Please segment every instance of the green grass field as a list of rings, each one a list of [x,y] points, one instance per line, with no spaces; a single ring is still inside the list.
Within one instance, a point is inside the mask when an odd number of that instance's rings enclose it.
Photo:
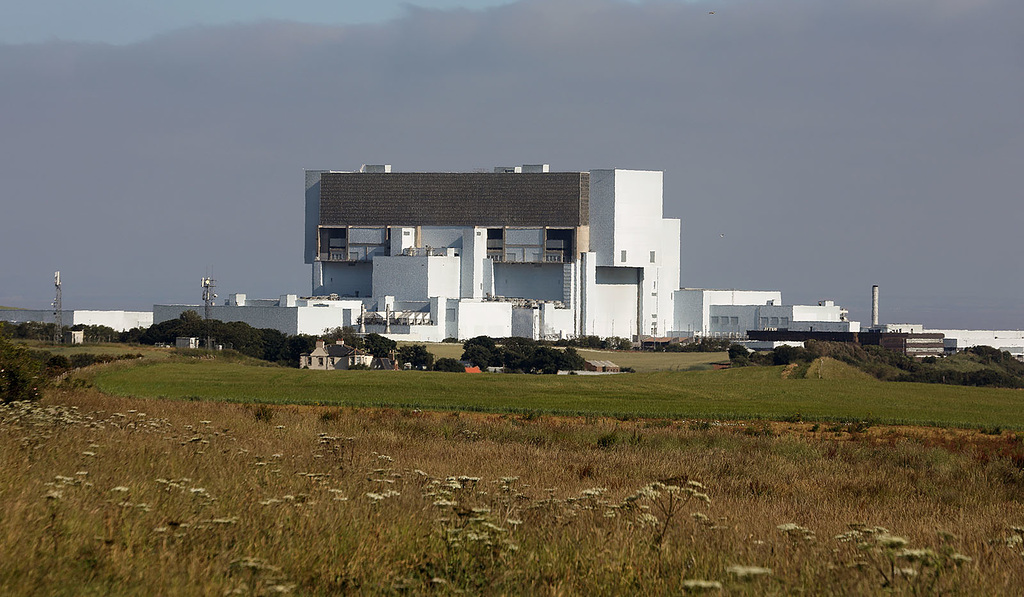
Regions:
[[[463,410],[663,418],[754,419],[790,419],[799,415],[803,420],[832,421],[870,420],[881,423],[1024,429],[1024,392],[1014,390],[887,382],[852,377],[840,379],[782,379],[782,367],[756,367],[719,371],[659,372],[596,377],[489,374],[470,375],[411,371],[391,372],[369,371],[322,372],[200,360],[176,360],[106,367],[93,373],[93,383],[103,392],[123,396],[201,399],[218,401],[353,406],[390,406],[445,410]]]
[[[105,355],[142,354],[144,359],[151,360],[164,360],[175,354],[175,348],[161,348],[145,345],[131,345],[119,343],[90,343],[75,345],[55,345],[50,342],[35,340],[27,340],[21,339],[17,341],[29,348],[47,351],[54,354],[70,357],[75,354],[98,354]]]
[[[608,351],[585,349],[577,349],[580,355],[586,360],[609,360],[622,367],[631,367],[638,372],[667,371],[684,371],[689,369],[709,367],[713,363],[729,361],[728,354],[724,352],[708,353],[685,353],[681,352],[671,353]],[[463,345],[454,343],[418,343],[423,345],[437,358],[451,358],[460,359],[463,353]],[[400,342],[399,345],[418,344],[410,342]]]

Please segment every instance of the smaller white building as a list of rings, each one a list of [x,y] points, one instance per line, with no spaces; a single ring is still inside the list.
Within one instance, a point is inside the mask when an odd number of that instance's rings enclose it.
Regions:
[[[748,330],[776,330],[830,332],[860,332],[860,323],[848,320],[848,311],[830,300],[819,301],[818,305],[784,305],[780,291],[754,291],[702,289],[686,288],[675,292],[675,322],[678,328],[669,334],[682,337],[698,337],[745,338]]]
[[[974,330],[952,329],[928,329],[927,333],[940,333],[944,334],[945,353],[951,354],[976,346],[987,346],[1008,352],[1019,360],[1024,360],[1024,330]]]
[[[257,329],[270,328],[291,335],[303,334],[318,335],[336,327],[357,326],[357,320],[365,308],[361,299],[339,299],[335,297],[311,297],[301,298],[293,294],[283,295],[277,299],[248,299],[244,293],[233,294],[221,305],[211,306],[211,318],[225,322],[244,322]],[[205,312],[205,305],[155,305],[151,316],[154,324],[178,318],[183,312],[191,310],[203,316]]]
[[[109,327],[120,332],[127,331],[134,328],[149,328],[153,323],[153,313],[141,311],[109,310],[62,310],[62,324],[69,327],[77,325],[100,325]],[[47,310],[0,309],[0,321],[7,321],[13,323],[35,322],[48,323],[54,323],[54,310]]]

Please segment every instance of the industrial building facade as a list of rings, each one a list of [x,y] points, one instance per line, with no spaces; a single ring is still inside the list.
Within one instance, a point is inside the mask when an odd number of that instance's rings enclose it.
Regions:
[[[585,335],[635,337],[665,334],[674,329],[673,293],[679,286],[680,221],[663,217],[662,173],[657,171],[597,170],[586,172],[550,172],[547,166],[525,166],[480,173],[392,173],[389,166],[370,166],[358,172],[306,171],[305,261],[312,266],[312,293],[318,300],[360,301],[362,312],[350,314],[362,330],[418,340],[440,340],[448,337],[515,336],[552,339]]]
[[[312,274],[310,296],[284,295],[277,299],[250,299],[238,293],[210,309],[213,318],[278,329],[289,334],[321,334],[328,328],[351,326],[363,333],[380,333],[396,340],[429,341],[480,336],[554,339],[584,336],[621,337],[639,341],[645,337],[742,337],[751,329],[859,330],[859,323],[847,321],[846,310],[826,300],[815,306],[783,305],[780,291],[680,289],[680,220],[663,217],[663,172],[615,169],[552,173],[546,165],[495,168],[493,172],[392,172],[389,165],[363,166],[358,172],[305,170],[304,260]],[[166,321],[197,305],[155,305],[154,321]]]

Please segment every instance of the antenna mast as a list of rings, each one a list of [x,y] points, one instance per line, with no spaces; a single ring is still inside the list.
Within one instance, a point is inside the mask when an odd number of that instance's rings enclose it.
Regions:
[[[60,271],[56,271],[54,275],[55,291],[55,299],[53,303],[54,311],[54,315],[55,329],[53,338],[54,344],[61,344],[63,339],[62,328],[62,295],[60,275]]]
[[[212,291],[216,287],[215,280],[211,277],[203,277],[201,281],[201,285],[203,289],[203,298],[205,306],[205,310],[206,344],[206,349],[212,349],[212,339],[210,333],[210,321],[212,317],[212,309],[214,300],[218,296]]]

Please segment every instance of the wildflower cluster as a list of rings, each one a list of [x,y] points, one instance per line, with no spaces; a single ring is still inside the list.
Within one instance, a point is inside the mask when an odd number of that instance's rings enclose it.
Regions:
[[[863,523],[850,523],[850,530],[835,537],[840,543],[854,544],[859,555],[852,565],[854,569],[878,572],[883,587],[892,587],[901,582],[912,584],[915,590],[923,588],[934,589],[944,571],[972,562],[972,558],[955,551],[949,543],[955,537],[945,533],[939,533],[944,545],[937,551],[929,548],[912,548],[908,539],[891,533],[885,527],[869,526]]]

